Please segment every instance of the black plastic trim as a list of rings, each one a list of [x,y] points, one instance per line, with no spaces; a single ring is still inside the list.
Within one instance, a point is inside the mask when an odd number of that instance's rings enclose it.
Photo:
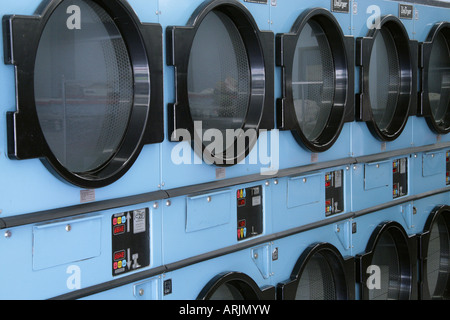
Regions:
[[[381,237],[385,233],[389,233],[395,243],[399,257],[399,263],[401,275],[399,277],[400,285],[399,300],[412,300],[417,299],[417,269],[416,265],[417,261],[417,240],[416,236],[409,237],[402,226],[398,223],[394,221],[387,221],[378,225],[367,244],[365,253],[356,255],[356,274],[360,289],[360,296],[363,301],[369,298],[369,289],[367,286],[367,282],[369,275],[365,272],[372,263],[375,249]]]
[[[446,225],[447,233],[450,234],[450,206],[446,205],[436,206],[430,214],[425,224],[423,232],[418,238],[418,244],[419,248],[418,252],[419,256],[419,298],[422,300],[450,300],[450,276],[447,275],[447,283],[438,283],[437,291],[443,295],[433,296],[433,293],[430,293],[429,288],[427,274],[428,247],[430,239],[431,230],[435,224],[439,216],[443,216]],[[446,252],[445,262],[449,263],[450,259],[449,252]]]
[[[328,243],[317,243],[309,246],[301,255],[295,265],[289,280],[282,282],[277,285],[277,299],[284,300],[294,300],[301,276],[306,266],[314,255],[321,254],[325,259],[333,273],[334,286],[337,300],[355,300],[355,264],[353,256],[344,259],[340,252],[332,245]]]
[[[206,145],[194,146],[195,140],[194,123],[190,112],[188,94],[187,73],[192,44],[197,31],[206,15],[212,11],[219,11],[227,15],[235,24],[239,30],[247,51],[251,72],[251,91],[247,114],[242,129],[245,133],[247,129],[254,129],[258,134],[260,129],[271,130],[275,127],[273,106],[274,96],[274,34],[270,31],[260,31],[253,17],[246,7],[236,0],[208,0],[198,7],[189,20],[186,27],[170,26],[166,28],[167,46],[167,65],[175,67],[175,102],[168,105],[168,128],[171,141],[179,141],[181,138],[175,134],[177,129],[184,129],[189,132],[193,149],[197,152],[201,151],[200,158],[207,157],[210,162],[220,166],[228,166],[235,165],[249,154],[254,143],[246,141],[244,153],[239,151],[235,142],[234,147],[234,156],[226,159],[217,157],[209,152],[204,153]]]
[[[418,42],[414,40],[410,40],[407,32],[402,22],[396,17],[392,15],[388,15],[381,18],[379,28],[374,28],[369,31],[366,37],[356,39],[356,66],[360,66],[360,93],[356,94],[355,104],[356,108],[355,110],[356,120],[365,122],[373,136],[382,141],[392,141],[398,138],[403,131],[410,116],[416,114],[417,98],[417,78]],[[393,119],[386,130],[381,130],[376,123],[373,114],[369,95],[370,95],[369,89],[370,59],[375,38],[380,32],[381,28],[387,28],[392,35],[394,39],[398,54],[398,58],[400,69],[400,86],[397,104]]]
[[[331,12],[322,8],[313,8],[303,12],[297,19],[289,33],[276,35],[276,56],[277,65],[282,67],[282,88],[283,97],[277,100],[277,125],[280,130],[291,130],[296,141],[307,149],[314,152],[322,152],[331,148],[339,136],[345,122],[352,122],[354,118],[354,40],[353,36],[345,36],[337,20]],[[295,111],[292,88],[293,67],[296,45],[303,29],[309,21],[316,21],[325,32],[333,57],[335,80],[335,89],[333,105],[326,126],[318,138],[312,142],[303,133],[296,116]]]
[[[418,106],[417,115],[425,117],[427,123],[431,130],[437,134],[446,134],[450,132],[450,104],[448,105],[443,125],[437,124],[432,113],[430,104],[429,95],[428,79],[429,65],[433,44],[436,37],[439,33],[443,34],[446,40],[448,49],[450,55],[450,22],[441,22],[435,24],[432,28],[425,41],[419,44],[419,66],[421,73],[421,85],[418,97]]]
[[[145,144],[159,143],[164,140],[163,121],[162,27],[157,24],[141,23],[129,4],[124,0],[93,0],[113,17],[127,47],[133,70],[135,85],[134,102],[128,126],[119,149],[107,163],[94,171],[79,173],[71,172],[61,165],[51,151],[45,139],[38,120],[34,95],[34,66],[40,38],[47,22],[56,8],[65,0],[44,1],[34,16],[26,16],[12,15],[3,17],[4,51],[5,63],[14,65],[16,69],[17,112],[7,112],[8,154],[10,158],[20,160],[40,158],[45,166],[60,179],[80,187],[92,189],[104,187],[113,183],[122,177],[131,167]]]
[[[224,272],[211,279],[209,283],[205,286],[199,294],[196,300],[210,300],[210,299],[219,287],[225,284],[231,285],[238,290],[245,300],[275,300],[274,290],[270,290],[266,287],[263,289],[260,288],[252,278],[245,274],[240,272]],[[269,295],[274,294],[271,296]]]

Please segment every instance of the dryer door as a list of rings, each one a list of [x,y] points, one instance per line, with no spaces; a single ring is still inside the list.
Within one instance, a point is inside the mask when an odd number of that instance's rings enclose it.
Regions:
[[[193,14],[186,27],[167,27],[168,64],[175,66],[176,102],[169,106],[169,130],[172,141],[177,141],[190,139],[194,150],[207,163],[223,166],[234,165],[245,158],[257,141],[259,129],[272,129],[274,125],[273,99],[274,95],[273,81],[274,75],[274,37],[272,32],[260,32],[250,12],[240,2],[232,0],[207,1]]]
[[[344,35],[336,19],[329,11],[319,8],[315,8],[306,11],[299,16],[292,28],[290,33],[277,35],[277,64],[282,66],[283,78],[282,76],[283,97],[277,101],[278,127],[284,130],[291,130],[299,144],[315,152],[325,151],[331,147],[337,139],[345,122],[354,120],[354,64],[353,60],[354,48],[354,39]]]
[[[367,245],[365,254],[356,256],[357,274],[357,279],[360,285],[360,291],[361,299],[366,300],[411,300],[416,298],[416,287],[417,273],[416,269],[417,255],[417,239],[413,237],[409,238],[400,224],[396,222],[386,222],[378,226],[372,235]]]
[[[20,159],[40,158],[51,171],[73,184],[85,188],[98,188],[111,184],[126,173],[138,156],[144,144],[160,142],[163,138],[162,123],[162,31],[159,25],[141,24],[126,1],[118,0],[54,0],[45,2],[34,16],[4,16],[4,29],[5,62],[16,66],[17,111],[8,113],[8,153],[11,158]]]
[[[436,300],[446,300],[450,299],[450,206],[439,206],[430,215],[425,225],[424,232],[420,237],[420,277],[420,295],[421,299],[427,300],[431,299]]]
[[[229,272],[220,274],[211,280],[200,293],[197,300],[274,300],[275,296],[275,292],[274,287],[269,286],[261,288],[257,285],[255,281],[245,274],[238,272]]]
[[[330,244],[324,243],[313,245],[306,250],[300,257],[295,266],[290,280],[279,284],[277,288],[277,295],[279,299],[290,300],[353,300],[355,297],[355,285],[354,281],[355,277],[354,258],[344,259],[338,250]]]
[[[442,22],[433,27],[425,42],[421,46],[421,57],[420,61],[422,70],[422,88],[419,98],[419,115],[425,116],[428,124],[431,129],[438,134],[445,134],[450,132],[450,22]]]
[[[402,132],[410,115],[415,113],[415,109],[417,98],[417,42],[410,40],[405,28],[399,19],[390,15],[381,19],[379,26],[368,31],[367,37],[357,39],[356,46],[356,63],[360,68],[360,81],[361,93],[356,96],[356,112],[357,120],[365,121],[373,135],[378,139],[384,141],[391,141],[396,139]]]

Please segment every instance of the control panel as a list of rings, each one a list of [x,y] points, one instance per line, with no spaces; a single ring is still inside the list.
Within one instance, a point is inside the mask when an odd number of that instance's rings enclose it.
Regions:
[[[115,276],[133,271],[141,268],[146,267],[150,264],[149,213],[148,209],[141,209],[113,215],[111,220],[112,234],[112,274]]]
[[[392,165],[393,175],[393,197],[394,199],[402,196],[407,195],[408,191],[408,162],[407,158],[401,158],[393,161],[393,167]]]
[[[237,190],[237,240],[240,241],[262,234],[263,230],[263,201],[262,186],[251,187]]]
[[[338,171],[327,172],[325,175],[325,212],[326,216],[329,216],[340,213],[344,211],[344,191],[343,170],[336,170]]]

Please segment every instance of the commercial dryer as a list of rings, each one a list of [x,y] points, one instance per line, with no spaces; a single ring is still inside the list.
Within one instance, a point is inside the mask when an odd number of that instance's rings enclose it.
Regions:
[[[280,161],[280,168],[287,168],[351,157],[351,147],[350,124],[354,119],[354,40],[351,34],[351,14],[349,1],[316,1],[312,2],[286,1],[274,1],[271,10],[271,18],[272,30],[277,34],[276,43],[276,59],[277,65],[275,86],[277,103],[276,108],[277,129],[279,129]]]
[[[450,271],[448,264],[449,228],[449,193],[445,193],[422,199],[414,203],[417,216],[415,222],[419,230],[419,284],[418,288],[419,294],[419,298],[423,300],[447,300],[450,298],[449,293],[450,285],[448,276]]]
[[[290,300],[355,300],[355,261],[351,253],[350,243],[351,229],[347,227],[350,220],[344,220],[336,223],[316,227],[286,238],[276,240],[272,246],[276,248],[277,259],[272,262],[273,278],[277,283],[277,299]]]
[[[413,209],[412,202],[402,204],[371,212],[360,211],[352,221],[352,252],[355,256],[356,266],[356,295],[359,300],[417,300],[417,239],[415,229],[412,223]]]
[[[419,43],[419,89],[417,117],[413,118],[414,132],[414,145],[417,146],[449,142],[450,138],[447,133],[450,131],[449,116],[450,96],[450,87],[449,76],[450,60],[449,56],[450,32],[450,7],[448,3],[444,2],[437,2],[433,6],[417,3],[415,6],[416,16],[414,22],[415,36]]]
[[[157,144],[163,140],[162,51],[162,30],[155,20],[140,21],[131,6],[126,1],[64,0],[43,1],[36,0],[2,4],[4,63],[0,66],[3,86],[1,90],[2,108],[2,136],[0,166],[5,182],[1,188],[2,200],[2,218],[136,195],[157,190],[160,179],[160,151]],[[147,2],[146,10],[154,10],[157,1]]]
[[[165,45],[165,74],[166,140],[162,145],[162,188],[169,189],[184,186],[196,185],[250,175],[262,175],[271,165],[269,154],[271,144],[269,131],[274,127],[273,87],[274,57],[274,34],[269,30],[270,4],[233,0],[181,1],[159,0],[160,21],[164,29]]]
[[[417,41],[413,41],[413,9],[412,5],[405,6],[397,1],[380,1],[376,3],[369,1],[354,1],[352,28],[356,41],[356,98],[355,103],[356,121],[352,126],[352,153],[356,156],[360,156],[410,148],[413,143],[412,134],[413,128],[409,117],[414,114],[417,102]]]

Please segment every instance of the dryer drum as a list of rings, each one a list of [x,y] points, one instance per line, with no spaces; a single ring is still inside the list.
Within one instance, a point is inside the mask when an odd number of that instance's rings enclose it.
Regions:
[[[438,134],[445,134],[450,132],[450,22],[443,22],[435,25],[430,32],[426,40],[421,46],[421,51],[422,88],[419,98],[419,115],[425,116],[428,124],[431,129]]]
[[[203,289],[196,300],[273,300],[275,296],[274,288],[270,286],[262,288],[259,287],[254,280],[244,273],[238,272],[226,272],[219,274],[210,281]]]
[[[345,260],[336,248],[330,244],[324,243],[312,245],[301,255],[294,268],[290,280],[279,284],[277,289],[278,299],[291,300],[351,300],[355,298],[354,283],[355,276],[354,271],[354,259],[350,258]]]
[[[169,130],[173,142],[183,139],[191,139],[193,148],[205,162],[221,166],[233,165],[244,159],[255,145],[260,130],[274,128],[274,118],[272,105],[274,92],[273,83],[274,70],[273,55],[274,38],[273,33],[260,31],[250,13],[240,2],[232,0],[205,1],[193,14],[186,27],[167,27],[167,60],[169,65],[175,66],[176,102],[169,106]],[[190,133],[188,138],[179,134],[186,130]],[[214,139],[207,137],[212,131]]]
[[[420,238],[421,271],[420,288],[420,295],[421,299],[427,300],[431,299],[436,300],[446,300],[450,299],[450,207],[446,206],[442,206],[435,209],[430,215],[425,226],[424,231]]]
[[[86,188],[98,188],[111,184],[125,174],[139,154],[144,144],[160,142],[163,138],[162,123],[162,44],[161,27],[156,25],[142,25],[126,2],[119,0],[108,1],[98,0],[55,0],[42,4],[35,16],[7,16],[3,18],[5,37],[5,62],[16,65],[17,83],[17,112],[8,113],[8,151],[11,158],[20,159],[40,158],[50,170],[71,183]]]
[[[278,126],[284,130],[291,130],[295,138],[299,144],[314,152],[320,152],[329,149],[338,138],[344,123],[348,121],[353,121],[354,115],[353,107],[354,95],[354,64],[353,60],[354,42],[352,37],[344,36],[338,22],[330,12],[321,8],[313,8],[302,13],[297,19],[292,28],[290,33],[277,35],[277,64],[282,66],[283,78],[282,76],[283,97],[277,101]]]
[[[357,264],[357,276],[360,283],[360,289],[361,299],[366,300],[407,300],[414,299],[416,295],[416,290],[414,284],[417,276],[416,271],[417,247],[415,237],[409,239],[402,226],[395,222],[387,222],[378,226],[372,235],[367,245],[366,254],[356,256]]]
[[[415,114],[414,108],[416,101],[417,86],[416,82],[417,74],[416,70],[417,64],[417,42],[410,40],[404,26],[398,18],[390,15],[382,18],[378,27],[369,31],[367,37],[357,39],[356,58],[357,64],[360,68],[361,93],[357,95],[356,108],[357,119],[366,122],[373,135],[378,139],[384,141],[391,141],[396,139],[402,132],[410,115]]]

